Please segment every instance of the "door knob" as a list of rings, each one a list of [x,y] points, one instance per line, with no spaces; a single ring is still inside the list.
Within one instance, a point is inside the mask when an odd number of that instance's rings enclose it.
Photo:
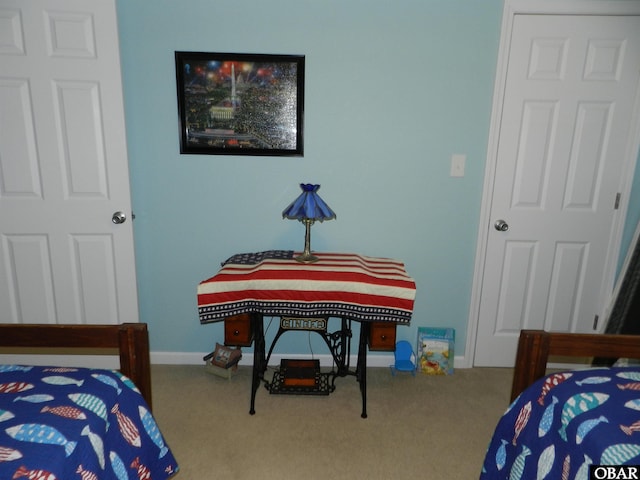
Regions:
[[[123,212],[119,211],[118,211],[113,214],[112,218],[112,222],[115,224],[121,224],[125,222],[126,220],[126,216]]]
[[[504,232],[508,230],[509,229],[509,225],[503,220],[499,220],[495,222],[494,226],[496,230]]]

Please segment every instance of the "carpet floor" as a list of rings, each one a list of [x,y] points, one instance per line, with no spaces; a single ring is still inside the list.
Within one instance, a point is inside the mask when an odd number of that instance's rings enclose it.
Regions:
[[[489,368],[458,369],[450,376],[410,375],[402,372],[393,377],[387,368],[368,368],[367,419],[361,419],[362,402],[358,383],[353,376],[336,379],[336,391],[327,396],[271,395],[262,385],[256,395],[256,415],[249,415],[251,378],[251,368],[241,366],[230,380],[208,373],[204,366],[184,365],[152,365],[152,378],[154,415],[180,466],[176,480],[238,479],[291,480],[393,479],[466,480],[478,478],[486,450],[495,425],[508,405],[513,369]],[[271,378],[271,367],[265,377]]]

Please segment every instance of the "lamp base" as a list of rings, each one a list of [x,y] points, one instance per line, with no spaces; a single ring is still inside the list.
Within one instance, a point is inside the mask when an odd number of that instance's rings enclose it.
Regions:
[[[305,243],[303,253],[295,258],[295,260],[301,263],[312,263],[318,261],[318,257],[312,254],[310,250],[310,232],[311,226],[315,221],[312,219],[304,219],[302,220],[305,225]]]
[[[319,258],[309,252],[303,252],[302,254],[296,257],[294,257],[295,260],[301,263],[313,263],[319,260]]]

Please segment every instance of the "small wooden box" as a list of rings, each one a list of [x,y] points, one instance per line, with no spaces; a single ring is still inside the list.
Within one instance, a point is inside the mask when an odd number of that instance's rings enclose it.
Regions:
[[[235,315],[237,316],[228,317],[224,320],[225,326],[225,345],[230,346],[250,346],[253,341],[253,334],[251,318],[250,314]]]
[[[373,351],[394,351],[396,342],[396,324],[392,322],[372,322],[370,325],[370,331],[368,343],[369,345],[369,349]]]

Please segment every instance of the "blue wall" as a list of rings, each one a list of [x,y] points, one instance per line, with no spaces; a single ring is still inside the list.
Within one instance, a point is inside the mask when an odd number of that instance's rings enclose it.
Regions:
[[[415,340],[417,326],[448,326],[457,329],[457,355],[464,354],[502,10],[502,0],[275,0],[267,2],[252,0],[117,0],[133,202],[141,321],[149,322],[153,351],[205,352],[224,337],[221,324],[199,325],[195,293],[198,282],[215,274],[221,261],[235,253],[271,249],[301,249],[304,233],[301,223],[281,219],[282,210],[299,192],[299,182],[321,183],[321,194],[339,218],[312,227],[312,248],[327,251],[345,251],[403,259],[418,288],[413,325],[398,329],[399,338]],[[175,50],[250,53],[302,54],[306,55],[305,153],[304,158],[179,155],[174,58]],[[278,350],[290,353],[308,353],[307,340],[284,336]],[[455,153],[467,154],[466,175],[462,178],[450,178],[450,156]]]

